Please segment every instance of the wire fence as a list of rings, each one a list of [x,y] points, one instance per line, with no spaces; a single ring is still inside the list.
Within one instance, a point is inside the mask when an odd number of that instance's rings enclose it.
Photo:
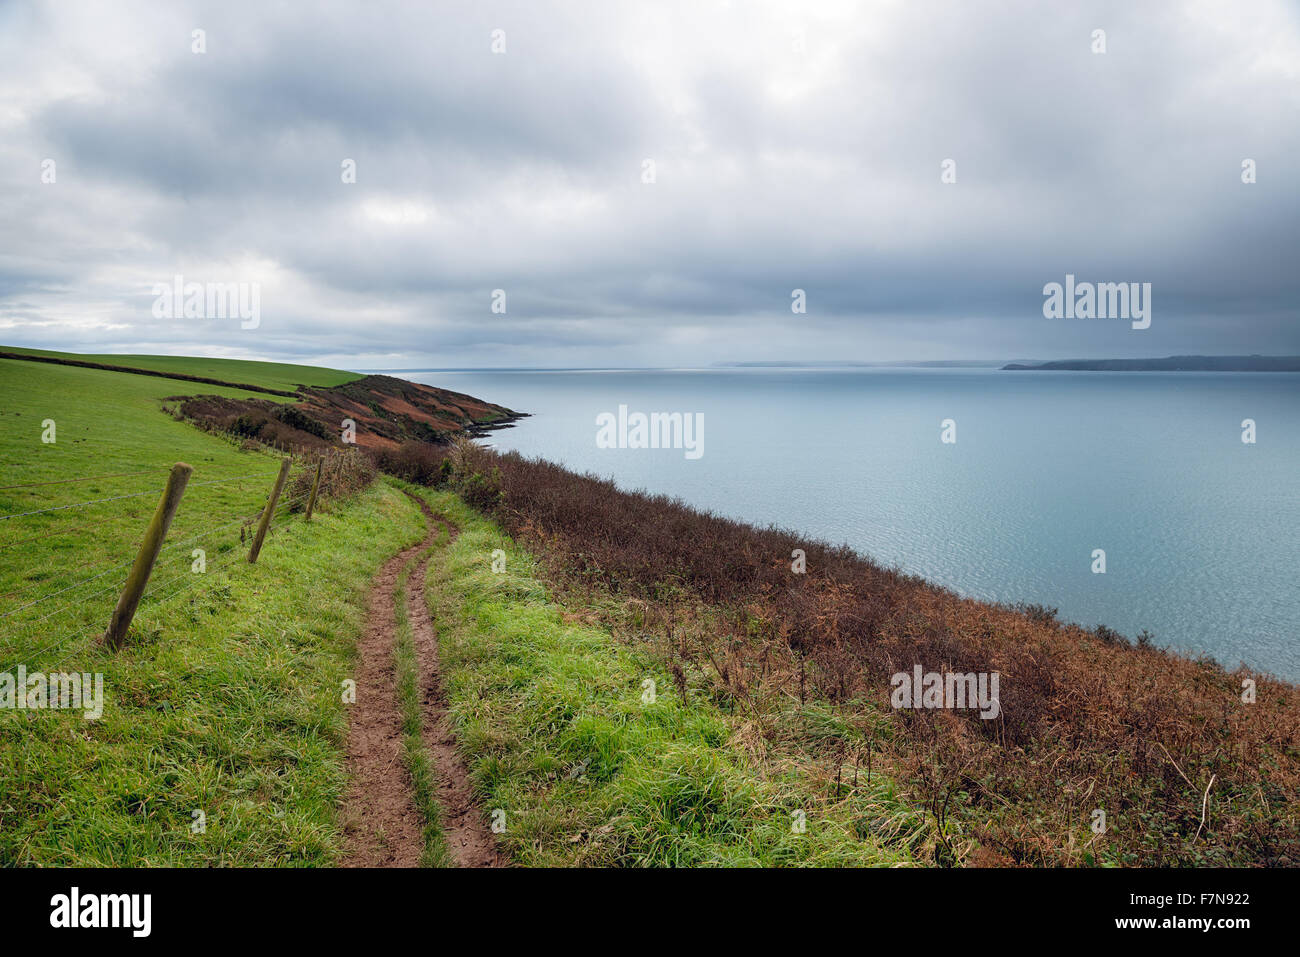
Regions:
[[[159,610],[237,572],[239,561],[252,561],[249,550],[258,523],[267,518],[267,542],[282,538],[308,501],[311,484],[302,477],[316,469],[316,461],[300,459],[286,470],[282,491],[266,517],[279,470],[230,475],[217,470],[195,470],[184,491],[143,583],[133,580],[151,505],[145,497],[164,498],[171,465],[0,486],[0,509],[12,502],[11,511],[0,511],[0,613],[0,673],[12,672],[17,665],[56,667],[99,640],[124,589],[138,587],[136,617]],[[65,494],[92,482],[92,497],[77,501],[57,501]],[[37,527],[53,519],[72,515],[90,518]],[[134,490],[104,487],[124,480],[143,487]],[[65,655],[51,664],[47,658]]]

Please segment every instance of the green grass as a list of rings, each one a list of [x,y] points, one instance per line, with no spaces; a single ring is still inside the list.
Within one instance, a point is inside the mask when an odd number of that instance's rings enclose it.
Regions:
[[[897,797],[892,781],[882,775],[845,797],[833,796],[797,769],[752,762],[736,741],[740,725],[701,696],[681,697],[671,677],[656,662],[617,642],[602,628],[576,623],[549,596],[529,555],[449,492],[424,492],[429,504],[462,530],[430,565],[427,595],[438,627],[443,675],[459,740],[485,813],[504,812],[503,845],[519,864],[555,866],[588,865],[687,866],[712,865],[910,865],[927,828],[923,819]],[[506,552],[506,571],[493,573],[490,559],[497,548]],[[655,701],[644,700],[647,680],[655,682]],[[807,827],[801,832],[795,826],[801,811]]]
[[[394,654],[394,665],[402,720],[403,756],[412,784],[414,802],[422,818],[424,846],[420,861],[424,867],[450,867],[452,863],[442,826],[442,809],[437,799],[437,773],[424,742],[423,730],[423,698],[420,687],[418,662],[411,623],[407,609],[407,590],[410,576],[419,558],[417,554],[402,571],[394,595],[397,614],[397,638]]]
[[[319,387],[335,386],[360,378],[361,374],[327,368],[286,363],[199,357],[70,353],[6,346],[0,346],[0,351],[94,362],[161,372],[205,377],[281,390],[293,391],[300,385]]]
[[[345,505],[270,537],[256,566],[239,563],[207,577],[170,601],[141,610],[130,647],[114,655],[86,642],[64,668],[106,675],[104,717],[92,722],[71,711],[0,712],[0,863],[26,865],[131,866],[199,866],[328,865],[338,860],[341,834],[335,817],[345,785],[346,709],[341,699],[363,613],[363,595],[376,566],[395,549],[422,537],[419,515],[393,487],[381,483]],[[206,832],[193,833],[195,809],[206,814]]]
[[[278,458],[264,452],[241,452],[234,444],[197,430],[160,412],[163,398],[186,386],[174,381],[74,367],[0,360],[0,486],[29,486],[0,489],[0,617],[0,668],[18,651],[37,648],[104,625],[127,569],[118,567],[132,559],[173,464],[183,460],[195,468],[150,586],[157,592],[177,576],[190,573],[193,548],[205,549],[209,566],[225,561],[239,548],[241,519],[254,517],[264,504],[278,467]],[[43,443],[44,421],[53,420],[55,443]],[[229,395],[247,394],[235,390],[202,387]],[[47,619],[48,613],[66,606],[68,610]]]
[[[386,482],[346,501],[322,503],[310,526],[281,515],[255,566],[245,563],[239,519],[261,509],[278,464],[275,456],[245,451],[160,413],[161,399],[188,387],[169,380],[0,359],[0,483],[7,486],[133,472],[127,476],[0,491],[0,516],[125,495],[134,497],[0,522],[0,673],[17,667],[104,674],[103,717],[86,721],[78,711],[0,711],[0,865],[323,865],[339,859],[338,811],[345,782],[346,709],[341,682],[349,677],[368,584],[383,559],[423,537],[423,520],[411,501]],[[167,468],[180,459],[196,468],[124,650],[110,654],[96,643],[117,597],[117,588],[157,502]],[[192,573],[191,538],[207,551],[207,573]],[[56,420],[57,443],[41,443],[42,419]],[[192,831],[195,809],[207,815],[204,833]]]

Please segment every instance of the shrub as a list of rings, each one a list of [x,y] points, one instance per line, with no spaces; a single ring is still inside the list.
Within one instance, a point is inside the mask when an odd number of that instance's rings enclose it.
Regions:
[[[377,474],[376,468],[370,457],[356,449],[333,449],[324,453],[321,474],[321,484],[318,490],[317,508],[325,500],[347,496],[368,487]],[[295,512],[305,510],[315,476],[316,459],[307,459],[299,471],[292,477],[284,494],[290,503],[290,510]]]
[[[1114,645],[1125,644],[1126,640],[1124,635],[1103,624],[1098,624],[1093,632],[1096,638],[1108,644]]]
[[[491,514],[504,502],[504,494],[501,487],[501,477],[500,470],[494,466],[490,474],[475,472],[455,477],[455,489],[469,505],[483,512]]]
[[[290,404],[282,404],[276,410],[274,414],[277,419],[292,428],[309,433],[323,439],[329,440],[334,437],[328,429],[321,423],[305,414],[297,406]]]
[[[245,438],[256,438],[268,420],[264,417],[257,417],[247,414],[240,414],[228,425],[228,430],[237,436]]]
[[[443,449],[418,441],[411,440],[403,443],[398,448],[381,450],[376,456],[376,463],[381,470],[413,483],[423,485],[435,485],[444,474],[443,467],[447,456]]]
[[[1044,625],[1058,625],[1057,617],[1059,609],[1055,607],[1048,607],[1040,604],[1030,603],[1019,603],[1013,606],[1013,610],[1026,616],[1031,620]]]

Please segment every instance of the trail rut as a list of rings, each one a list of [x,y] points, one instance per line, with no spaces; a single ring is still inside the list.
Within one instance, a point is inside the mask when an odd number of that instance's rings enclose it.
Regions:
[[[358,643],[355,704],[350,709],[348,756],[351,778],[342,813],[345,842],[343,867],[419,867],[424,846],[422,817],[413,800],[412,783],[403,758],[402,720],[394,658],[399,610],[409,617],[415,646],[423,708],[422,735],[434,765],[444,834],[453,865],[464,867],[504,866],[481,809],[474,804],[468,774],[456,750],[454,732],[446,707],[440,677],[437,634],[425,602],[425,573],[441,523],[422,499],[410,496],[420,507],[428,526],[424,540],[397,553],[382,566],[370,587],[364,631]],[[403,568],[418,555],[408,582],[406,608],[398,609],[394,593]],[[447,526],[453,538],[457,529]]]
[[[474,802],[468,773],[457,751],[455,735],[442,686],[437,633],[425,600],[425,572],[432,555],[426,552],[417,564],[408,587],[407,601],[419,665],[423,703],[423,729],[425,744],[435,764],[444,835],[451,858],[457,867],[483,867],[504,866],[505,862],[497,850],[495,839],[485,824],[482,809]],[[430,520],[436,521],[424,503],[420,502]],[[448,524],[449,535],[454,538],[457,530]]]

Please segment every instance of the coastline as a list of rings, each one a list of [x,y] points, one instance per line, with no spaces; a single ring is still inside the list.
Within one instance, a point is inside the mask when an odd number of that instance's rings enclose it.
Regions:
[[[1282,812],[1300,777],[1300,687],[1265,674],[1128,640],[1105,626],[1089,629],[1058,621],[1052,608],[998,605],[960,597],[949,589],[875,564],[847,548],[708,514],[666,497],[619,490],[611,481],[576,474],[548,462],[466,446],[451,451],[451,471],[437,479],[535,557],[546,583],[578,620],[600,622],[629,647],[647,649],[682,689],[721,701],[764,726],[785,709],[820,701],[849,727],[873,728],[870,747],[927,803],[964,790],[973,816],[964,819],[988,864],[1100,863],[1072,844],[1082,801],[1148,818],[1148,832],[1114,833],[1104,860],[1146,864],[1284,864],[1300,859],[1300,827]],[[919,669],[926,675],[1001,676],[993,721],[973,710],[899,708],[890,690],[899,675]],[[1187,829],[1193,799],[1177,767],[1198,777],[1195,812],[1213,774],[1221,834],[1215,847],[1198,850]],[[801,761],[828,757],[814,739],[794,748]],[[788,559],[797,548],[807,563],[802,573]],[[1251,824],[1256,813],[1271,818],[1266,829]],[[1162,845],[1146,843],[1151,833],[1166,835]],[[1226,735],[1235,742],[1231,755],[1221,748]]]

